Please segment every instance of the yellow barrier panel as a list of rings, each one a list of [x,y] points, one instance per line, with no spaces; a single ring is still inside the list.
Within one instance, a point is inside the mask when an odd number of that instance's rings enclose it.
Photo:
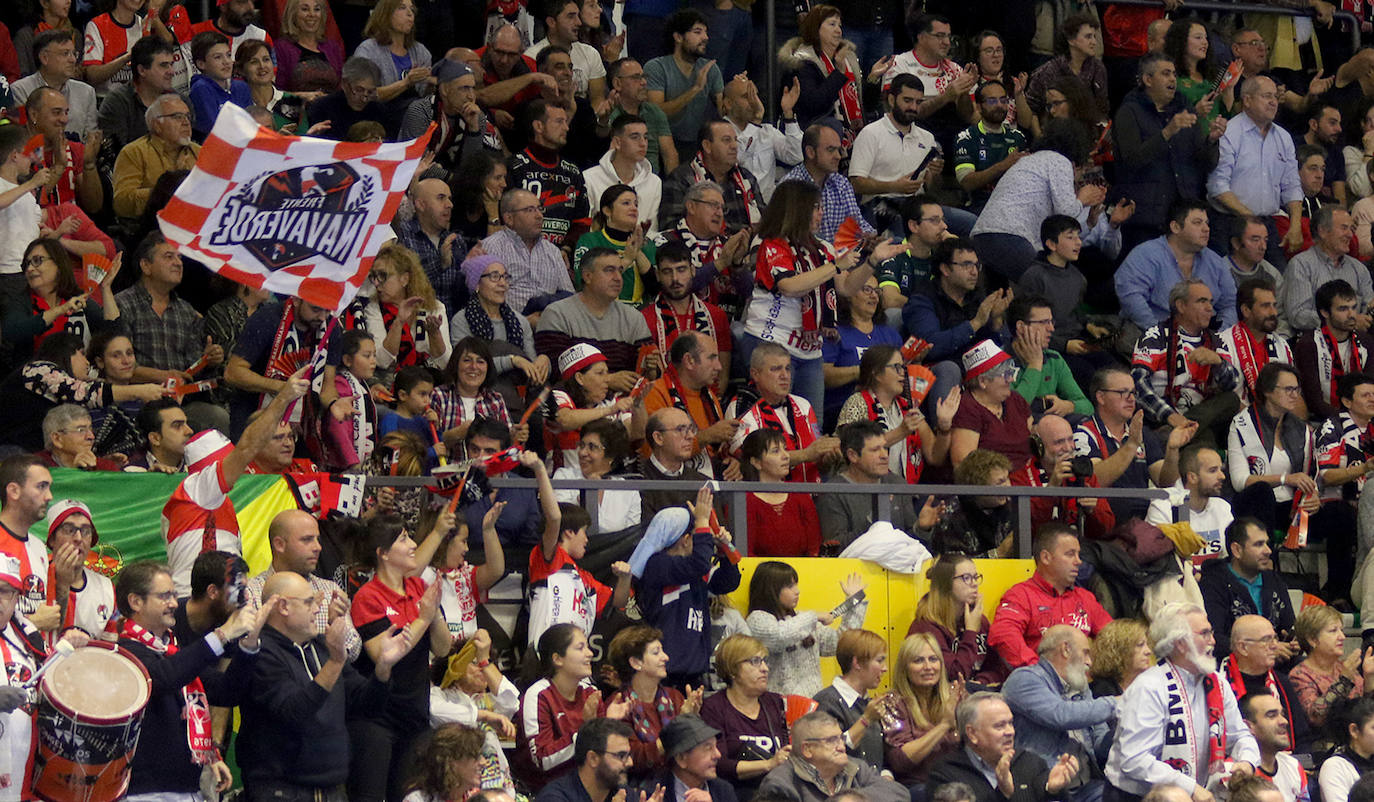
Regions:
[[[866,583],[869,606],[864,627],[885,637],[889,645],[889,669],[895,670],[895,655],[914,618],[917,603],[929,588],[924,572],[916,575],[890,572],[873,562],[853,559],[823,558],[793,558],[782,560],[798,571],[800,595],[799,609],[828,612],[844,599],[839,582],[851,573],[859,573]],[[1013,585],[1030,577],[1034,570],[1034,561],[1026,559],[982,559],[973,561],[983,577],[984,608],[990,620],[1003,594]],[[742,575],[740,587],[728,597],[743,616],[748,614],[748,589],[754,568],[766,558],[743,558],[739,565]],[[836,661],[829,657],[821,659],[822,679],[827,686],[839,672]],[[889,682],[886,677],[880,690],[887,690]]]

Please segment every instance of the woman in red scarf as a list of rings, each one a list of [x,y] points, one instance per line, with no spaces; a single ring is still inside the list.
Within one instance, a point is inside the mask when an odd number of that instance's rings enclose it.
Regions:
[[[890,470],[910,483],[918,482],[926,462],[936,465],[945,464],[948,455],[953,417],[960,404],[960,392],[957,387],[947,396],[937,402],[937,421],[933,428],[907,393],[906,364],[897,348],[879,344],[865,351],[860,361],[858,387],[840,410],[837,425],[863,420],[878,421],[886,428]]]
[[[0,336],[15,349],[15,359],[25,362],[45,338],[56,332],[67,331],[81,337],[84,344],[89,345],[92,329],[99,331],[117,329],[120,312],[111,287],[120,267],[120,254],[116,256],[100,284],[101,300],[97,304],[78,285],[69,256],[59,241],[52,238],[40,238],[31,242],[26,249],[21,263],[30,292],[13,300],[6,311]]]
[[[440,371],[447,366],[450,356],[448,316],[443,303],[437,300],[417,255],[397,242],[385,244],[378,252],[368,276],[374,289],[370,298],[360,300],[362,306],[358,313],[363,325],[373,336],[377,344],[377,379],[388,387],[398,370],[411,365],[424,365]]]
[[[840,9],[830,5],[815,5],[800,23],[799,37],[785,43],[779,55],[779,61],[785,72],[795,75],[800,92],[795,108],[798,121],[803,128],[820,119],[833,117],[843,124],[842,143],[846,151],[863,125],[862,88],[857,77],[861,73],[853,42],[844,39]],[[867,77],[871,83],[876,83],[892,63],[890,55],[878,61]]]

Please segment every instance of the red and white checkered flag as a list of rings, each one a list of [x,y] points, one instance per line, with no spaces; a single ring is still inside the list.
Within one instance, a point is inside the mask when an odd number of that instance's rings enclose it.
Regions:
[[[244,110],[225,103],[191,173],[158,217],[163,234],[185,255],[240,284],[298,297],[323,308],[341,312],[357,293],[380,246],[393,237],[389,225],[430,138],[433,126],[419,139],[397,143],[346,143],[316,138],[281,135],[259,126]]]

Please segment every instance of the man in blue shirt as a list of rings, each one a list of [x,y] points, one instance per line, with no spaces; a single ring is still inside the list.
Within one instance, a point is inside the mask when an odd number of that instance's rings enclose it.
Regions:
[[[1237,216],[1259,216],[1269,220],[1280,211],[1286,209],[1290,220],[1301,220],[1302,193],[1294,144],[1290,133],[1274,123],[1278,108],[1279,96],[1274,82],[1267,77],[1257,76],[1246,79],[1241,85],[1242,113],[1231,120],[1219,142],[1218,164],[1207,180],[1208,199],[1222,212]],[[1267,259],[1281,268],[1284,263],[1283,247],[1295,252],[1301,248],[1301,229],[1292,226],[1281,244],[1271,229]]]
[[[668,19],[666,30],[675,45],[671,54],[657,57],[644,64],[649,100],[661,108],[668,118],[678,152],[685,158],[696,150],[697,136],[702,124],[713,117],[722,106],[724,83],[720,70],[713,61],[704,58],[708,39],[706,19],[696,9],[681,9]]]
[[[1223,258],[1207,247],[1210,231],[1206,204],[1195,200],[1183,200],[1173,204],[1168,217],[1169,234],[1141,244],[1132,250],[1114,277],[1123,317],[1146,331],[1170,316],[1169,295],[1172,288],[1183,279],[1201,280],[1211,291],[1221,331],[1234,325],[1237,319],[1234,281]]]

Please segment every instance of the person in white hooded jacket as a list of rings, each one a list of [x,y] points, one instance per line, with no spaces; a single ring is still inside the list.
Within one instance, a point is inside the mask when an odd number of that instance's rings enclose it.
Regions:
[[[662,193],[662,180],[653,171],[647,157],[649,137],[647,122],[637,115],[622,114],[612,123],[610,148],[597,164],[582,173],[592,207],[597,209],[604,191],[617,184],[625,184],[635,189],[638,199],[638,216],[641,224],[648,224],[647,236],[652,237],[657,234],[657,219]]]

